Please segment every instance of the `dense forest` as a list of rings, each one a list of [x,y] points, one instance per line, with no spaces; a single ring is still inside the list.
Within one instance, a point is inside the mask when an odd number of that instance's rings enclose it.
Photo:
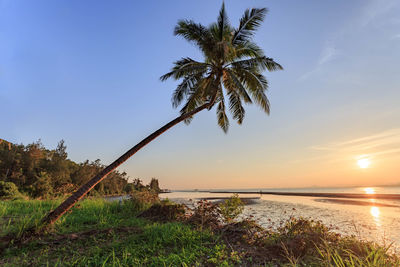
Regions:
[[[106,167],[97,160],[90,162],[87,160],[81,163],[77,163],[69,159],[64,141],[60,141],[54,150],[45,149],[40,140],[36,142],[26,145],[21,144],[17,145],[0,139],[0,186],[16,187],[20,193],[33,198],[47,198],[60,196],[71,193],[88,181],[96,174]],[[135,191],[141,191],[147,189],[159,192],[160,190],[157,179],[153,178],[149,185],[144,185],[142,181],[137,178],[130,181],[129,177],[125,172],[113,171],[107,178],[96,186],[90,193],[90,195],[102,195],[129,194]]]

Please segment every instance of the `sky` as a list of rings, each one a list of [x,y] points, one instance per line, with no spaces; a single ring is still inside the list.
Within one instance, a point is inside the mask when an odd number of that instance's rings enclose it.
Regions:
[[[119,168],[133,178],[140,178],[147,182],[153,177],[159,178],[161,187],[172,189],[319,187],[396,184],[400,183],[400,0],[281,1],[271,0],[225,0],[226,7],[231,23],[236,26],[245,9],[255,7],[267,7],[270,11],[254,39],[268,55],[284,67],[284,71],[266,73],[270,86],[268,94],[271,104],[271,113],[268,117],[257,106],[246,106],[246,116],[242,125],[236,125],[233,120],[227,135],[217,126],[215,110],[200,112],[189,126],[183,124],[176,126],[141,150]],[[171,95],[177,83],[173,81],[160,82],[159,77],[169,71],[173,61],[186,56],[201,60],[201,55],[195,46],[172,34],[178,19],[191,19],[206,25],[216,20],[222,1],[209,0],[197,1],[150,1],[0,0],[0,138],[16,143],[28,144],[40,139],[47,148],[54,148],[61,139],[65,140],[70,160],[79,161],[100,159],[104,164],[108,164],[149,134],[177,116],[179,112],[171,107]],[[367,168],[360,168],[356,162],[361,159],[370,163]]]

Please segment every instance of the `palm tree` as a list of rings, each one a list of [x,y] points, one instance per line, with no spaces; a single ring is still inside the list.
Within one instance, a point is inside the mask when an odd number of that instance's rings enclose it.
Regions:
[[[181,81],[173,93],[172,100],[173,107],[177,107],[184,101],[185,103],[180,111],[181,115],[151,134],[129,150],[119,158],[94,177],[43,219],[43,223],[53,223],[100,182],[111,172],[142,148],[170,128],[183,121],[189,123],[195,114],[206,109],[210,110],[216,105],[216,109],[218,124],[225,133],[228,129],[229,124],[225,106],[225,97],[229,103],[229,109],[234,119],[241,125],[244,118],[245,112],[242,103],[257,103],[268,115],[270,107],[268,99],[265,93],[268,87],[267,79],[261,73],[266,70],[271,71],[279,70],[283,68],[271,58],[265,56],[261,48],[253,42],[252,37],[264,18],[267,12],[266,8],[246,10],[240,21],[238,28],[233,28],[230,24],[223,4],[216,22],[207,27],[189,20],[179,20],[173,34],[182,37],[197,46],[203,54],[204,60],[200,62],[187,57],[176,61],[171,71],[160,78],[163,82],[170,78]]]

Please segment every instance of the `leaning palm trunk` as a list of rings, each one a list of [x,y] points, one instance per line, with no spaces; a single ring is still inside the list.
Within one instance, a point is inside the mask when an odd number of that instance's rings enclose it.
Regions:
[[[225,97],[228,97],[229,108],[234,118],[240,125],[244,118],[245,112],[242,102],[250,104],[254,102],[265,112],[269,114],[269,102],[265,93],[268,87],[268,83],[262,72],[266,70],[270,71],[281,70],[282,66],[275,62],[272,58],[266,57],[261,48],[254,43],[252,39],[253,35],[262,22],[267,11],[265,8],[246,10],[240,21],[238,28],[234,28],[230,25],[223,3],[217,22],[207,27],[189,20],[180,20],[174,30],[175,35],[181,36],[198,47],[204,56],[204,61],[200,62],[187,57],[176,61],[171,71],[160,78],[163,81],[171,78],[182,81],[175,90],[172,99],[173,106],[178,107],[185,101],[186,103],[181,110],[181,115],[147,137],[94,177],[43,219],[43,223],[53,223],[109,174],[143,147],[170,128],[184,120],[189,121],[193,115],[206,108],[210,109],[216,104],[217,119],[219,126],[227,133],[229,122],[225,110]]]
[[[214,99],[207,103],[202,105],[194,110],[190,112],[183,114],[165,125],[151,134],[129,150],[124,154],[82,186],[74,193],[55,209],[42,219],[42,224],[52,224],[65,213],[69,210],[82,198],[92,189],[105,178],[108,174],[114,170],[138,151],[153,140],[172,127],[185,120],[191,118],[195,114],[207,108],[212,107],[215,97]]]

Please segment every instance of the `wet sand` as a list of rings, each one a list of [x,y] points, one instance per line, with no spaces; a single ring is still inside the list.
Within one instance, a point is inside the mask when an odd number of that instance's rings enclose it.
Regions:
[[[329,199],[316,199],[313,201],[319,202],[340,204],[351,205],[369,206],[380,207],[395,207],[400,208],[400,206],[399,205],[395,205],[382,203],[371,201],[367,201],[353,200],[328,198]]]
[[[260,197],[240,197],[240,199],[243,203],[245,205],[253,205],[258,203],[257,200],[260,200]],[[200,199],[205,200],[213,201],[213,202],[218,204],[223,202],[228,199],[230,199],[230,197],[205,197]]]

